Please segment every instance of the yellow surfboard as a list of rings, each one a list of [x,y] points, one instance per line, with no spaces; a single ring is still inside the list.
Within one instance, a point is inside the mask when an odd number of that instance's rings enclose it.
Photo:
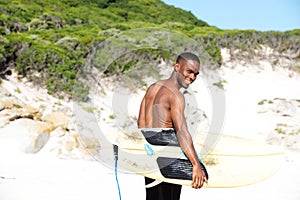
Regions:
[[[239,187],[257,183],[269,178],[277,172],[283,163],[284,159],[284,152],[278,147],[269,145],[265,143],[251,139],[225,135],[219,135],[210,133],[199,133],[194,141],[194,145],[197,152],[205,166],[209,176],[208,184],[204,187],[220,188],[233,187]],[[191,180],[184,178],[180,178],[182,173],[184,177],[190,175],[187,172],[191,166],[187,164],[189,162],[182,152],[180,147],[172,146],[164,146],[150,145],[139,131],[132,133],[114,133],[109,135],[110,141],[118,141],[117,144],[119,146],[118,159],[118,166],[123,169],[154,179],[161,181],[177,184],[191,186]],[[102,160],[108,155],[113,155],[112,148],[103,147],[100,151],[100,156]],[[209,135],[210,138],[214,138],[215,142],[208,144],[205,140]],[[173,177],[174,175],[179,177]],[[111,160],[111,158],[106,159]]]

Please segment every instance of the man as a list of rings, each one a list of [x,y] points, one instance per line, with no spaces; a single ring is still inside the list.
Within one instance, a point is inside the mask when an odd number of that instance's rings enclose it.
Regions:
[[[192,187],[197,189],[202,187],[205,181],[207,182],[205,175],[198,160],[193,144],[192,138],[188,130],[184,114],[185,104],[185,100],[183,95],[180,91],[180,88],[188,88],[190,84],[194,81],[199,73],[200,63],[199,59],[196,55],[189,52],[184,52],[179,55],[174,65],[174,69],[169,79],[157,81],[149,87],[141,103],[138,121],[138,127],[145,130],[149,128],[174,129],[181,148],[191,162],[193,167],[192,172]],[[180,198],[181,189],[182,185],[177,185],[163,182],[158,185],[146,189],[146,199],[149,200],[153,199],[158,200],[175,200]],[[145,177],[145,184],[149,184],[155,180]]]

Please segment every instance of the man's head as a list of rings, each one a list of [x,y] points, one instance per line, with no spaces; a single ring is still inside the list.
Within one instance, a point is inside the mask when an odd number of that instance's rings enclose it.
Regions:
[[[178,62],[183,61],[191,60],[196,61],[200,66],[200,61],[197,55],[194,54],[190,52],[184,52],[180,54],[179,54],[177,58],[176,63],[180,63]]]
[[[180,87],[187,88],[196,78],[199,73],[200,66],[200,62],[199,58],[195,54],[188,52],[183,52],[178,56],[175,64],[174,65],[174,70],[176,73],[176,78],[180,86]]]

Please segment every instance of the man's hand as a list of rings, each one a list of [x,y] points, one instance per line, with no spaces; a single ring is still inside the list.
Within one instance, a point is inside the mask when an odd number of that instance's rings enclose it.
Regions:
[[[208,181],[203,170],[202,169],[200,164],[198,165],[193,166],[192,177],[192,188],[199,189],[203,186],[204,183],[208,184]]]

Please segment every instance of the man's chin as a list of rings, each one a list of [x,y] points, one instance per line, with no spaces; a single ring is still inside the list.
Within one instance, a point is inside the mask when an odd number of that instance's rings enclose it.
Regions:
[[[189,85],[183,85],[184,90],[185,89],[188,89]]]
[[[190,85],[191,84],[187,83],[183,82],[181,85],[182,88],[187,89]]]
[[[185,82],[183,85],[183,86],[186,90],[192,83],[193,82]]]

